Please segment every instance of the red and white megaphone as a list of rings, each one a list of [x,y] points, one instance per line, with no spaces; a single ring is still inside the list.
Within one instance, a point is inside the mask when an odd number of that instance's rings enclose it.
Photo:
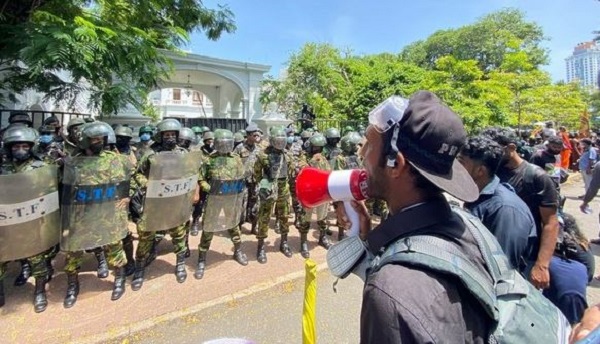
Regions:
[[[310,208],[332,201],[342,201],[349,219],[352,223],[348,236],[357,235],[359,230],[358,215],[348,201],[354,200],[359,201],[367,199],[367,175],[365,171],[358,169],[334,171],[326,171],[310,167],[306,167],[301,170],[296,179],[296,194],[299,202],[305,207]]]

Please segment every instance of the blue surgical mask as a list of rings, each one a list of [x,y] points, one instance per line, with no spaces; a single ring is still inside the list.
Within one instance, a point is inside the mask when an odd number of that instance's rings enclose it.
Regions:
[[[145,133],[140,136],[140,140],[144,142],[150,140],[151,136],[149,133]]]
[[[292,144],[294,141],[294,137],[292,136],[288,136],[287,139],[287,144]]]
[[[39,142],[42,144],[50,144],[53,140],[54,139],[53,135],[49,134],[44,134],[39,137]]]

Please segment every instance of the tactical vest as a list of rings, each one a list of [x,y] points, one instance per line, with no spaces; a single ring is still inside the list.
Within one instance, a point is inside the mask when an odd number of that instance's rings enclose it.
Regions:
[[[357,156],[355,155],[350,155],[352,156],[348,156],[344,157],[344,160],[347,167],[347,169],[356,169],[360,168],[360,163]]]
[[[269,153],[268,158],[269,163],[268,170],[269,178],[273,180],[274,179],[282,179],[287,178],[288,174],[288,167],[285,154],[283,153]]]

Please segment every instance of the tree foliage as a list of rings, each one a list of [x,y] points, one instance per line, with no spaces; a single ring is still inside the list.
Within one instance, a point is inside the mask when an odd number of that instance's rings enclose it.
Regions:
[[[188,41],[189,34],[198,30],[204,32],[209,39],[217,40],[223,32],[234,32],[233,13],[226,6],[211,10],[196,0],[0,0],[0,69],[0,79],[4,89],[15,95],[29,89],[45,93],[47,98],[72,104],[81,94],[89,94],[89,106],[103,115],[112,115],[129,103],[141,110],[146,106],[147,93],[157,86],[159,81],[170,73],[171,67],[165,51],[178,51],[178,47]]]
[[[308,43],[290,57],[286,75],[280,79],[267,78],[262,98],[263,104],[274,102],[292,118],[303,102],[312,105],[317,117],[360,120],[366,121],[368,112],[377,104],[390,95],[408,96],[419,89],[431,90],[460,115],[469,130],[492,125],[525,125],[542,120],[555,120],[570,127],[578,126],[580,114],[585,111],[586,105],[583,92],[577,84],[552,83],[549,74],[539,68],[547,62],[547,51],[539,45],[545,38],[538,24],[527,22],[519,11],[509,9],[487,15],[473,24],[456,29],[437,32],[425,40],[411,44],[398,54],[383,54],[360,56],[341,51],[329,44]]]

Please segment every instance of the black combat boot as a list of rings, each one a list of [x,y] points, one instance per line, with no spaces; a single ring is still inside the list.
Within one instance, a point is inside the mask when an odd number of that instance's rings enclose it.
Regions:
[[[3,280],[0,280],[0,307],[3,307],[5,303],[5,298],[4,285]]]
[[[36,313],[40,313],[46,310],[48,304],[47,300],[45,287],[47,282],[46,276],[41,278],[35,278],[35,283],[34,300],[33,305],[34,303],[34,310]]]
[[[103,279],[107,277],[108,277],[109,273],[108,266],[103,248],[99,248],[94,250],[94,253],[98,262],[97,275],[97,277]]]
[[[145,262],[145,267],[149,266],[157,257],[158,253],[157,247],[161,240],[162,242],[162,238],[155,238],[153,241],[149,256],[148,257]]]
[[[241,243],[236,243],[235,242],[234,247],[233,259],[241,265],[245,267],[248,263],[247,256],[245,255],[241,249]]]
[[[197,264],[196,270],[193,276],[197,279],[202,279],[204,274],[206,263],[206,258],[207,252],[205,251],[199,251],[198,263]]]
[[[21,264],[21,271],[20,273],[15,280],[14,283],[15,286],[21,286],[27,283],[27,281],[31,275],[31,267],[29,263],[26,259],[21,259],[23,260],[19,260]]]
[[[132,284],[131,282],[131,287],[133,291],[138,291],[142,287],[144,280],[144,275],[146,264],[145,260],[137,260],[135,266],[135,271],[133,275]]]
[[[177,257],[176,264],[176,268],[175,272],[176,278],[178,283],[182,283],[186,280],[187,276],[187,275],[185,267],[185,252],[184,252],[177,254],[176,259]]]
[[[301,233],[300,248],[300,252],[302,256],[302,257],[306,259],[310,257],[310,255],[308,247],[307,233]]]
[[[132,275],[135,271],[135,264],[133,244],[133,239],[131,234],[128,234],[122,241],[123,245],[123,249],[125,253],[127,261],[127,262],[124,268],[125,270],[125,275],[128,276]]]
[[[199,217],[195,217],[190,224],[190,228],[189,229],[190,235],[194,236],[198,236],[199,232]]]
[[[79,287],[78,274],[74,273],[75,274],[67,274],[68,282],[66,296],[63,304],[64,308],[71,308],[76,302],[79,291]]]
[[[265,249],[264,239],[258,239],[257,256],[257,261],[262,264],[264,264],[267,262],[267,258],[266,254]]]
[[[111,299],[113,301],[117,300],[124,294],[125,290],[126,275],[126,271],[125,267],[120,267],[115,270],[115,279],[112,292]]]
[[[318,244],[326,249],[329,249],[332,245],[327,235],[325,230],[322,230],[320,233]]]
[[[282,234],[281,236],[281,240],[279,249],[285,256],[289,258],[292,257],[292,253],[287,241],[287,234]]]

